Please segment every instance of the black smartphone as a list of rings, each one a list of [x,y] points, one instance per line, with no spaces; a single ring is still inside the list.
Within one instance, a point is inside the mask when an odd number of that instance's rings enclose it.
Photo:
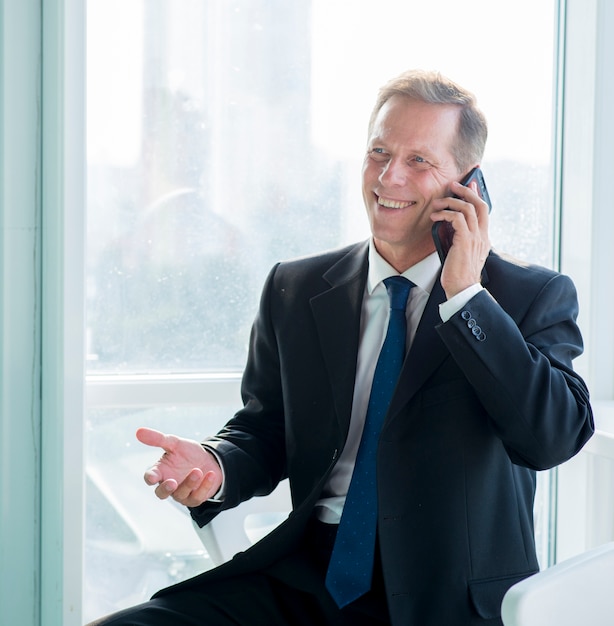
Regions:
[[[432,230],[432,234],[442,265],[453,242],[454,230],[451,224],[445,221],[441,221],[433,223]],[[462,185],[469,186],[472,181],[477,181],[478,193],[483,200],[488,204],[489,212],[492,210],[492,205],[481,169],[478,167],[474,168],[460,181]]]

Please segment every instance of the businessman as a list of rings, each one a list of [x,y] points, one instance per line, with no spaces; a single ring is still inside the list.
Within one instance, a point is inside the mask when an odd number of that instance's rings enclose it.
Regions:
[[[486,122],[471,93],[435,72],[408,71],[390,81],[380,91],[369,124],[363,171],[363,197],[373,237],[340,250],[275,265],[266,281],[252,332],[242,386],[243,406],[221,432],[201,443],[143,428],[136,434],[141,442],[164,449],[164,455],[144,476],[160,499],[171,497],[188,507],[199,526],[246,499],[271,492],[282,479],[289,478],[293,509],[287,520],[260,542],[220,567],[160,592],[150,601],[96,622],[102,624],[165,624],[470,626],[501,624],[500,605],[507,588],[538,570],[532,517],[536,471],[557,466],[578,452],[594,430],[587,388],[572,367],[572,359],[582,352],[582,339],[576,323],[578,304],[572,281],[556,272],[516,261],[490,249],[487,207],[475,182],[466,188],[457,182],[482,161],[487,134]],[[448,222],[453,229],[452,245],[442,264],[431,236],[434,222]]]

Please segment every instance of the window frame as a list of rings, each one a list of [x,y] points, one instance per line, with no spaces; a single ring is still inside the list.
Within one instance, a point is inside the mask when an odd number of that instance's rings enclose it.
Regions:
[[[0,59],[0,89],[2,93],[0,116],[0,305],[0,456],[4,470],[0,503],[0,604],[3,619],[9,623],[38,624],[40,615],[38,590],[40,583],[40,524],[39,481],[41,389],[40,334],[40,292],[41,266],[39,169],[40,125],[36,103],[40,100],[41,15],[38,2],[1,2],[0,7],[0,40],[2,44]]]
[[[81,623],[82,589],[82,543],[73,539],[83,536],[84,468],[84,333],[77,330],[84,328],[85,266],[85,97],[85,44],[86,6],[84,0],[42,0],[42,69],[41,180],[41,339],[41,456],[40,460],[41,550],[40,624],[75,626]]]
[[[612,501],[603,498],[603,493],[608,493],[611,476],[600,470],[605,462],[614,460],[614,331],[607,319],[614,308],[614,291],[608,287],[611,283],[611,268],[614,263],[614,248],[609,240],[610,233],[614,232],[614,216],[609,208],[611,172],[614,160],[610,147],[614,139],[614,121],[608,113],[608,105],[614,97],[614,89],[609,78],[614,70],[614,7],[606,0],[562,0],[564,43],[561,78],[562,97],[559,114],[561,118],[561,270],[572,277],[577,288],[580,306],[579,322],[585,341],[585,354],[577,360],[576,367],[589,386],[595,415],[596,433],[578,456],[557,469],[556,533],[555,560],[560,561],[580,553],[603,541],[614,540],[614,531],[603,534],[600,524],[603,514],[614,515]]]

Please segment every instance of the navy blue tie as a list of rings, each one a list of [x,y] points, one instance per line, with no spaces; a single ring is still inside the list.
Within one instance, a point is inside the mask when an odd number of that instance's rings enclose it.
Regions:
[[[406,332],[406,321],[405,310],[412,283],[401,276],[393,276],[384,281],[390,301],[390,317],[387,333],[375,369],[362,437],[326,577],[326,586],[340,609],[367,592],[371,587],[374,560],[377,517],[376,454],[380,432],[400,373],[405,354]]]

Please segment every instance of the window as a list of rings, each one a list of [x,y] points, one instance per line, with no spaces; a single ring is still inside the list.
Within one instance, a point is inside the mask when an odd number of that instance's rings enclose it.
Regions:
[[[521,0],[504,6],[484,0],[467,5],[450,0],[430,3],[384,1],[352,3],[339,0],[253,1],[88,0],[87,55],[88,182],[87,333],[88,370],[85,619],[140,601],[156,589],[209,566],[207,556],[191,533],[186,513],[169,503],[160,504],[142,484],[142,472],[158,455],[134,441],[134,428],[143,424],[197,438],[217,430],[237,406],[237,381],[245,359],[248,334],[264,277],[274,262],[369,236],[360,193],[360,171],[368,117],[378,86],[407,67],[436,68],[475,91],[489,120],[491,133],[483,166],[493,202],[492,241],[497,248],[546,265],[555,264],[558,237],[555,229],[553,131],[556,3]],[[547,478],[545,473],[538,525],[543,560],[548,554]]]
[[[492,217],[494,245],[549,266],[553,261],[552,170],[554,3],[534,5],[528,22],[519,6],[496,10],[483,1],[469,14],[455,2],[439,3],[432,9],[394,2],[363,3],[358,9],[340,1],[266,2],[134,1],[127,3],[90,0],[88,6],[88,368],[91,373],[127,373],[241,370],[245,355],[246,340],[263,278],[277,259],[309,253],[368,236],[360,196],[359,174],[368,116],[378,85],[405,67],[435,67],[474,89],[490,121],[491,133],[484,165],[496,207]],[[474,22],[478,37],[462,37],[464,54],[457,54],[458,31]],[[515,48],[513,57],[492,52]],[[523,32],[526,45],[511,46]],[[451,15],[443,22],[435,16],[443,10]],[[451,42],[434,47],[433,41]]]

